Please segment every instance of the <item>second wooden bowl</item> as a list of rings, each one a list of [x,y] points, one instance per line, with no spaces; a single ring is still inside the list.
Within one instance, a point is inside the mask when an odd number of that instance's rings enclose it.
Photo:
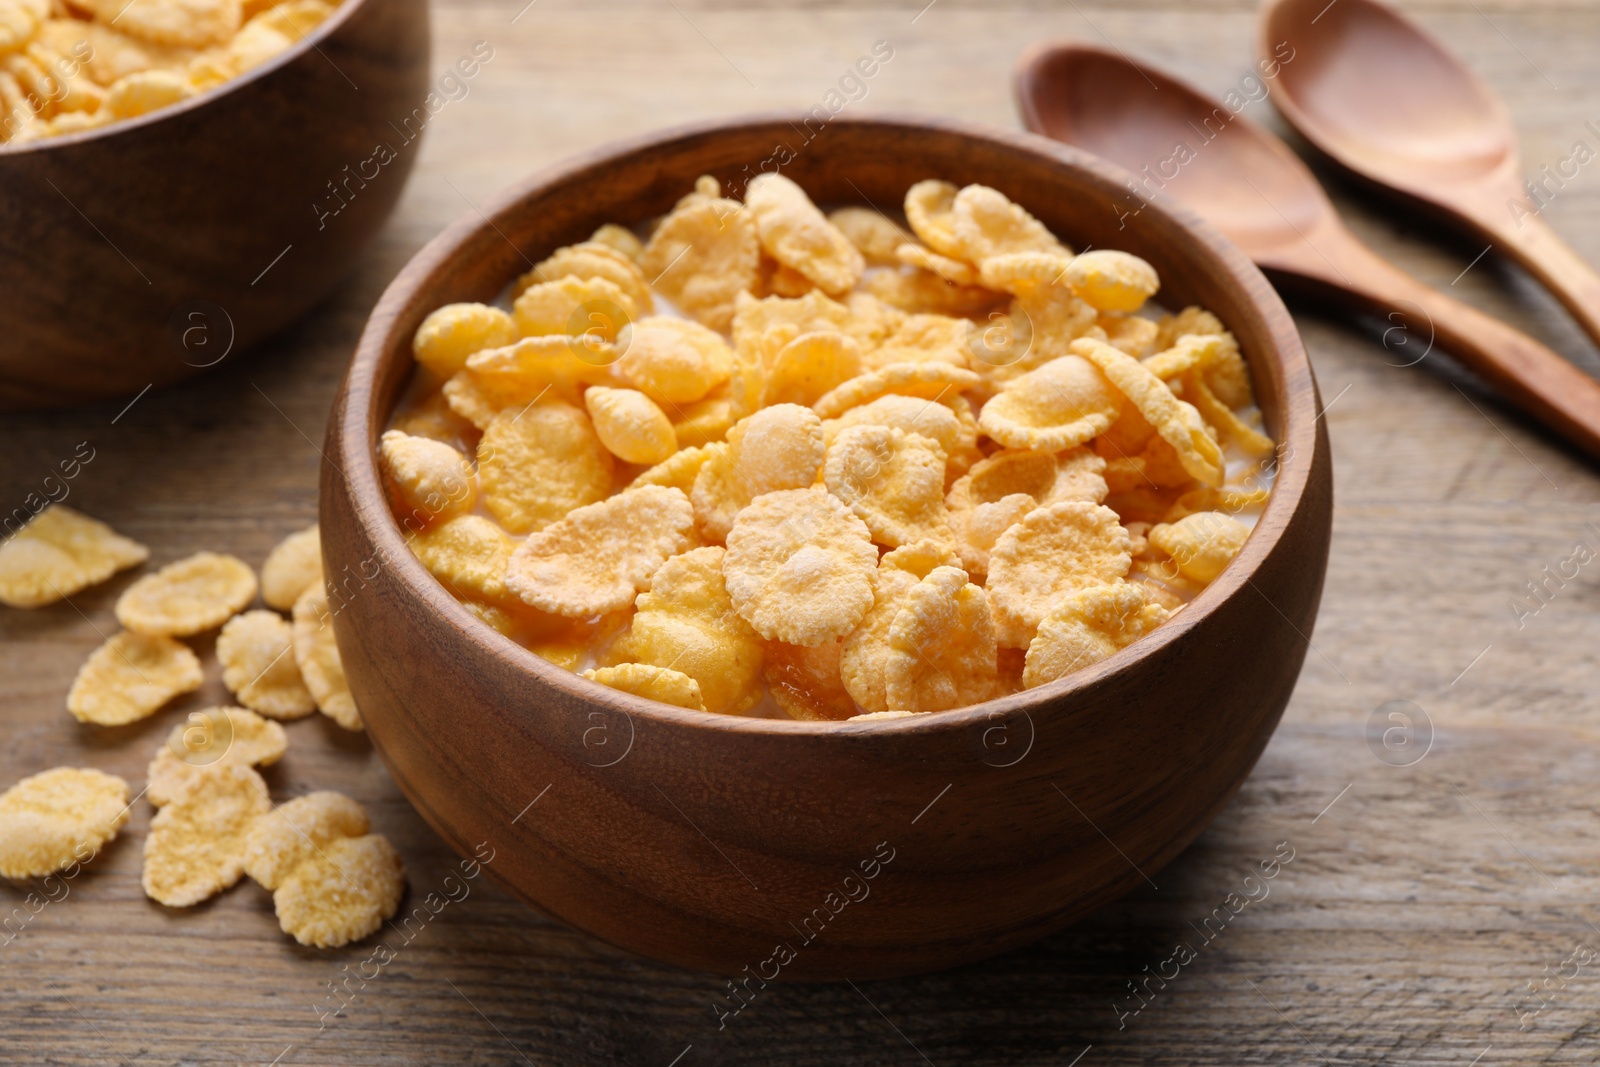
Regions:
[[[1246,778],[1281,715],[1305,655],[1324,577],[1330,533],[1331,470],[1312,370],[1284,305],[1245,257],[1191,213],[1129,197],[1125,175],[1087,155],[1037,137],[916,119],[836,118],[819,132],[787,114],[678,130],[606,149],[539,175],[430,243],[390,286],[369,321],[331,417],[321,491],[323,546],[343,663],[375,744],[416,809],[460,852],[494,857],[486,868],[510,890],[571,924],[640,954],[749,981],[880,977],[935,969],[995,954],[1058,929],[1149,880],[1200,833]],[[1205,304],[1238,334],[1270,432],[1281,443],[1276,492],[1236,561],[1170,623],[1111,659],[1057,683],[972,708],[907,719],[846,724],[742,719],[675,709],[604,688],[546,663],[474,619],[409,554],[379,484],[374,447],[411,373],[410,336],[427,312],[450,301],[490,300],[529,263],[611,221],[634,222],[665,211],[705,172],[740,192],[747,177],[778,166],[821,202],[897,206],[909,184],[927,177],[992,185],[1028,208],[1071,244],[1131,250],[1158,268],[1168,305]]]
[[[147,116],[84,133],[0,148],[0,411],[58,406],[134,394],[199,372],[247,349],[304,313],[346,275],[394,206],[417,154],[416,140],[430,117],[428,8],[426,0],[345,0],[328,21],[286,53],[206,94]]]

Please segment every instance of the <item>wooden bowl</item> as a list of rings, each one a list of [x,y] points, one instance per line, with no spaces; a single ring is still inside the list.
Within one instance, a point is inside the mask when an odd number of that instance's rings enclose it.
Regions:
[[[836,118],[807,142],[801,115],[728,120],[611,146],[538,175],[429,243],[388,288],[369,321],[331,416],[320,492],[323,548],[344,667],[373,739],[401,788],[433,827],[462,854],[493,854],[488,871],[522,898],[612,944],[675,964],[745,977],[825,979],[896,976],[975,960],[1040,938],[1147,882],[1215,817],[1251,770],[1286,705],[1307,648],[1323,581],[1331,526],[1331,468],[1313,373],[1289,315],[1263,276],[1217,232],[1185,210],[1130,199],[1124,174],[1086,154],[1035,136],[904,117]],[[909,719],[844,724],[753,719],[689,712],[614,692],[547,663],[475,620],[408,552],[379,485],[374,445],[411,373],[410,337],[426,313],[447,302],[490,300],[527,265],[607,221],[637,221],[665,211],[705,172],[736,186],[776,161],[820,202],[898,205],[909,184],[931,176],[998,187],[1075,245],[1127,249],[1157,267],[1172,307],[1198,302],[1218,313],[1241,340],[1269,431],[1282,445],[1276,492],[1237,560],[1173,621],[1109,660],[1048,686],[971,708]]]
[[[135,394],[149,385],[176,381],[241,352],[304,313],[349,272],[396,202],[418,150],[396,127],[421,107],[428,92],[429,34],[427,0],[346,0],[325,23],[287,53],[204,95],[169,109],[97,130],[0,149],[0,410],[48,407]],[[391,145],[397,156],[383,166],[370,162],[379,143]]]

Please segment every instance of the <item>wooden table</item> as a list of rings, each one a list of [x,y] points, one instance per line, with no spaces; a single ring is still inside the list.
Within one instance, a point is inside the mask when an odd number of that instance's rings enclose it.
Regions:
[[[1596,1062],[1600,950],[1595,643],[1600,563],[1590,563],[1518,612],[1512,605],[1583,545],[1600,551],[1600,478],[1432,355],[1408,368],[1425,346],[1296,306],[1328,407],[1338,490],[1333,557],[1314,647],[1282,726],[1244,790],[1200,841],[1143,889],[1077,928],[979,966],[899,981],[771,989],[721,1032],[711,1006],[724,981],[628,957],[515,902],[480,878],[364,986],[356,975],[371,949],[303,950],[278,932],[267,894],[248,883],[187,913],[164,910],[140,893],[140,845],[152,812],[140,801],[120,841],[0,948],[0,1062],[184,1064],[1084,1064],[1584,1064]],[[398,212],[355,276],[332,300],[261,352],[230,358],[202,382],[87,409],[0,421],[0,500],[9,510],[86,440],[95,457],[72,483],[69,501],[150,545],[158,563],[204,548],[234,552],[256,565],[281,536],[315,520],[318,449],[330,400],[367,309],[404,260],[446,223],[529,171],[604,140],[694,118],[777,106],[812,107],[878,39],[895,51],[856,108],[918,109],[1014,127],[1009,68],[1027,42],[1061,34],[1114,43],[1221,94],[1249,72],[1253,11],[1245,0],[984,4],[951,0],[876,7],[719,0],[584,5],[542,0],[444,0],[435,8],[436,69],[489,41],[494,58],[433,121]],[[183,710],[227,700],[213,661],[204,691],[147,722],[111,731],[78,726],[63,709],[73,672],[109,629],[121,579],[46,611],[0,611],[0,786],[56,764],[97,765],[141,785],[147,758]],[[1532,171],[1566,157],[1600,114],[1600,10],[1581,0],[1434,0],[1414,8],[1507,98]],[[1594,371],[1596,355],[1555,303],[1495,258],[1335,188],[1353,226],[1404,267],[1527,329]],[[405,803],[366,742],[316,718],[290,726],[291,751],[267,777],[278,797],[332,787],[357,797],[405,855],[413,904],[439,889],[455,860]],[[1600,168],[1571,179],[1546,214],[1588,259],[1600,262]],[[1211,941],[1198,930],[1281,841],[1295,858]],[[1398,706],[1419,728],[1376,743]],[[1172,948],[1184,939],[1199,951],[1173,978]],[[27,886],[2,886],[0,911],[21,907]],[[330,982],[358,991],[338,1017]],[[1278,126],[1268,103],[1248,113]]]

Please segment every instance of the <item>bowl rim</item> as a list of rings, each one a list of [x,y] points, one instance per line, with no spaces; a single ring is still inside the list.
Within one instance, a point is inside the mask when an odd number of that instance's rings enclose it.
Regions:
[[[319,44],[373,0],[338,0],[331,14],[308,34],[292,44],[289,48],[261,64],[184,100],[132,118],[113,122],[103,126],[16,144],[12,142],[0,142],[0,160],[9,156],[21,157],[32,152],[83,144],[142,129],[209,105],[289,64],[313,49],[320,51]]]
[[[445,623],[535,681],[588,704],[669,727],[755,735],[853,738],[892,734],[966,730],[986,722],[996,729],[1043,706],[1067,704],[1075,694],[1142,666],[1145,660],[1188,635],[1220,604],[1242,591],[1273,550],[1307,495],[1314,465],[1324,456],[1316,424],[1323,409],[1309,357],[1281,297],[1251,260],[1201,216],[1160,193],[1146,201],[1146,209],[1168,216],[1219,260],[1230,281],[1261,312],[1281,374],[1284,403],[1273,493],[1237,557],[1170,621],[1099,663],[1041,686],[958,709],[867,721],[757,718],[680,708],[609,688],[542,659],[471,614],[409,551],[377,472],[376,443],[382,431],[374,385],[400,314],[428,277],[528,198],[584,172],[669,145],[747,128],[792,124],[805,117],[800,112],[775,109],[675,125],[611,141],[543,167],[452,222],[413,256],[385,289],[364,326],[330,417],[329,438],[339,444],[337,476],[344,480],[355,519],[397,581]],[[829,125],[923,130],[982,140],[1047,157],[1052,162],[1126,189],[1134,176],[1089,152],[1031,133],[897,110],[857,116],[833,116]],[[1295,418],[1294,395],[1303,391],[1316,414]]]

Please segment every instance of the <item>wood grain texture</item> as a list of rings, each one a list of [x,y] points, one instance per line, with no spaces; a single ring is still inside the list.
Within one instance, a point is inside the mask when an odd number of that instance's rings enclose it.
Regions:
[[[350,0],[308,42],[220,88],[161,114],[15,149],[0,149],[0,411],[66,405],[128,394],[149,384],[164,385],[214,366],[231,350],[246,351],[300,316],[345,277],[395,205],[417,155],[414,141],[429,114],[414,115],[428,89],[428,9],[425,0]]]
[[[1595,980],[1586,968],[1522,1031],[1515,1011],[1535,982],[1594,934],[1597,741],[1593,628],[1600,590],[1589,564],[1520,627],[1508,604],[1600,523],[1600,482],[1589,467],[1528,428],[1435,352],[1415,366],[1371,329],[1292,303],[1320,377],[1338,487],[1330,571],[1312,649],[1285,718],[1250,779],[1213,825],[1150,886],[1067,931],[982,964],[913,979],[771,989],[720,1031],[710,1006],[725,981],[644,963],[533,911],[479,879],[467,900],[447,906],[322,1030],[313,1008],[371,949],[311,954],[279,935],[265,894],[245,885],[190,915],[169,914],[140,896],[138,849],[151,812],[138,804],[123,840],[0,952],[0,1060],[28,1063],[381,1064],[693,1064],[1056,1065],[1094,1065],[1410,1064],[1479,1066],[1593,1063]],[[436,18],[436,73],[486,39],[497,51],[468,95],[436,116],[400,208],[337,296],[252,358],[226,361],[207,379],[87,409],[0,421],[0,494],[15,507],[84,439],[98,448],[68,500],[153,545],[158,563],[204,548],[233,550],[257,565],[278,538],[314,519],[322,425],[366,314],[394,274],[427,239],[513,181],[606,139],[745,108],[812,106],[874,39],[892,40],[897,53],[860,106],[928,110],[1015,129],[1008,76],[1017,53],[1037,38],[1072,34],[1154,59],[1216,95],[1251,70],[1254,2],[985,6],[942,0],[911,24],[917,7],[793,9],[774,3],[582,6],[541,1],[511,24],[520,4],[443,2]],[[160,736],[187,710],[224,698],[213,665],[204,692],[117,736],[91,734],[63,711],[69,678],[108,626],[121,579],[67,607],[0,615],[0,717],[12,727],[0,763],[0,782],[65,762],[103,767],[137,781]],[[1565,156],[1600,106],[1591,46],[1600,18],[1589,3],[1434,0],[1410,8],[1507,98],[1531,171]],[[1407,270],[1524,329],[1594,372],[1600,359],[1556,303],[1492,254],[1466,270],[1481,249],[1334,184],[1336,204],[1359,235]],[[314,720],[291,725],[291,751],[268,777],[277,797],[336,787],[360,799],[407,859],[414,898],[439,889],[455,858],[412,811],[366,745]],[[1157,999],[1119,1029],[1114,1004],[1286,839],[1298,856]],[[1434,748],[1409,769],[1381,764],[1363,736],[1372,710],[1396,698],[1416,701],[1433,722]],[[1548,207],[1550,223],[1590,261],[1600,260],[1600,187],[1588,169]],[[921,822],[961,808],[953,790]],[[1264,102],[1249,116],[1283,130]],[[7,911],[25,894],[0,886]]]
[[[800,115],[702,125],[601,151],[537,176],[428,245],[385,293],[363,335],[329,427],[321,497],[324,562],[345,670],[374,742],[418,811],[464,854],[488,841],[502,854],[491,873],[528,900],[615,944],[700,971],[791,979],[882,978],[969,962],[1039,938],[1143,882],[1194,839],[1253,766],[1298,676],[1321,587],[1332,515],[1328,448],[1310,368],[1287,312],[1263,276],[1211,229],[1153,206],[1129,220],[1119,208],[1120,176],[1097,161],[1050,141],[915,120],[839,117],[809,135]],[[1256,397],[1283,453],[1272,500],[1234,565],[1170,623],[1135,648],[1055,685],[939,717],[848,726],[703,716],[613,692],[550,665],[474,620],[408,553],[376,472],[375,445],[412,370],[411,338],[427,313],[450,302],[492,299],[524,266],[614,220],[635,222],[666,211],[704,173],[735,191],[781,149],[784,173],[821,203],[893,204],[926,175],[998,188],[1077,247],[1119,246],[1153,263],[1174,306],[1205,305],[1231,325],[1254,372]],[[948,789],[968,795],[964,817],[922,824],[917,813]],[[547,819],[518,820],[525,802],[548,788]],[[840,883],[848,894],[872,894],[846,913]],[[1219,676],[1218,658],[1244,668]]]

